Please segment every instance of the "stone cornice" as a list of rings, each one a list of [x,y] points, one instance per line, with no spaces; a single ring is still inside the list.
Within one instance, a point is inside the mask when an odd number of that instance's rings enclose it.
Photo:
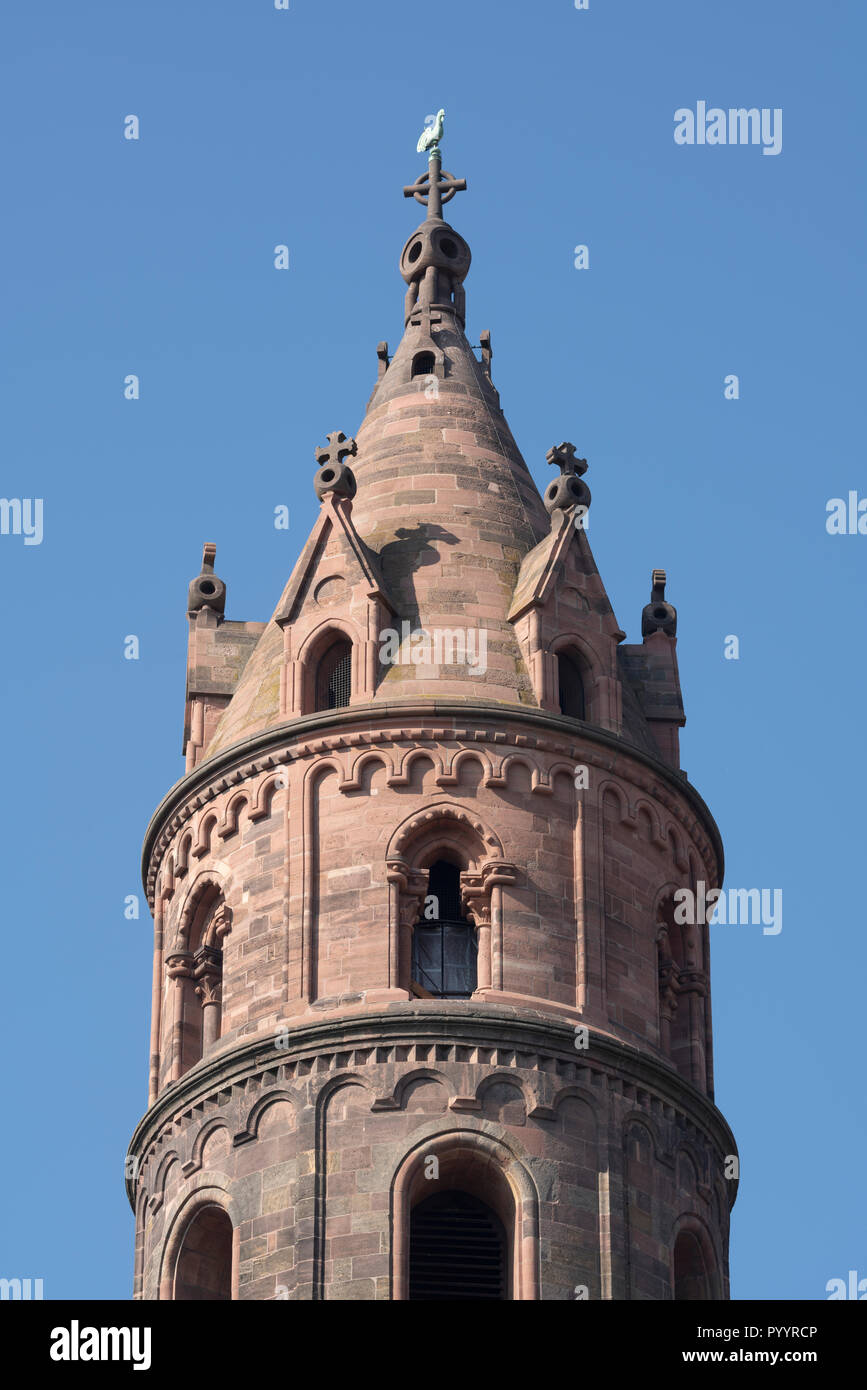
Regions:
[[[573,745],[590,743],[643,765],[690,805],[709,837],[719,864],[719,882],[724,874],[724,854],[720,832],[704,800],[683,774],[625,739],[606,730],[533,707],[506,704],[500,701],[446,699],[375,701],[337,711],[328,711],[304,716],[272,726],[230,746],[204,760],[172,786],[155,811],[146,831],[142,853],[142,877],[147,892],[150,860],[157,839],[169,819],[188,801],[222,781],[225,787],[274,765],[274,751],[291,741],[304,740],[325,733],[337,738],[394,721],[411,722],[454,719],[481,725],[495,719],[500,735],[505,727],[520,723],[543,734],[558,735]]]
[[[167,1123],[219,1093],[229,1095],[234,1086],[245,1087],[255,1075],[290,1064],[359,1049],[380,1049],[402,1044],[438,1044],[505,1049],[531,1055],[552,1056],[611,1078],[619,1086],[628,1085],[651,1092],[711,1137],[723,1154],[737,1154],[735,1140],[723,1115],[708,1097],[652,1055],[589,1027],[589,1048],[575,1051],[575,1026],[534,1011],[478,1004],[463,1007],[406,1003],[382,1012],[349,1015],[343,1014],[290,1024],[286,1048],[277,1048],[271,1036],[260,1036],[235,1046],[194,1067],[178,1081],[169,1085],[140,1120],[129,1144],[128,1155],[142,1157]],[[134,1180],[128,1176],[126,1183],[130,1203],[134,1205]],[[376,1063],[359,1063],[362,1070]]]

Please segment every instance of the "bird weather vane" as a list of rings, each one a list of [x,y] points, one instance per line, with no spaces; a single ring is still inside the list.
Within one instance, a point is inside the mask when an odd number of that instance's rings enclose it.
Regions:
[[[435,117],[427,117],[433,124],[426,124],[417,144],[417,153],[429,152],[429,170],[418,178],[414,184],[404,187],[404,197],[412,197],[428,209],[428,219],[437,219],[441,217],[442,205],[452,199],[457,191],[466,191],[466,180],[456,178],[447,171],[442,170],[440,143],[443,133],[445,111],[441,108]]]
[[[429,117],[430,125],[426,124],[417,144],[417,153],[422,153],[428,150],[438,149],[443,133],[445,111],[441,108],[435,117]]]

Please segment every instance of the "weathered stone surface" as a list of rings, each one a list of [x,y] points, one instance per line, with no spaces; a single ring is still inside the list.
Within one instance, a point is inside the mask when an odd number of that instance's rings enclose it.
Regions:
[[[191,590],[185,774],[159,807],[146,836],[143,873],[155,923],[150,1105],[130,1145],[129,1197],[136,1211],[136,1298],[406,1299],[413,1209],[429,1195],[457,1191],[484,1204],[505,1231],[503,1296],[513,1299],[727,1297],[733,1137],[713,1103],[708,928],[674,922],[672,891],[695,881],[722,882],[720,837],[707,808],[679,770],[678,731],[683,721],[672,614],[657,571],[643,644],[625,645],[584,533],[560,507],[549,518],[508,428],[490,377],[490,335],[478,363],[464,333],[465,244],[439,216],[424,223],[417,277],[410,237],[401,263],[408,286],[406,335],[389,364],[386,349],[352,463],[358,489],[323,490],[321,514],[268,624],[226,622],[205,569]],[[413,978],[412,935],[429,900],[431,865],[442,858],[456,868],[461,911],[476,951],[476,986],[467,998],[436,998]],[[485,634],[485,669],[445,644],[413,659],[413,632]],[[342,653],[341,699],[331,704],[332,652]],[[382,656],[383,629],[397,631],[401,655]],[[575,451],[565,443],[551,452],[565,468]],[[463,258],[453,274],[446,237]]]

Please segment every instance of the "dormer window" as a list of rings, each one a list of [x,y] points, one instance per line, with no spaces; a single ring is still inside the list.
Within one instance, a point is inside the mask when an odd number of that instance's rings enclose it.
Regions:
[[[429,376],[434,374],[436,365],[434,353],[427,351],[416,353],[412,363],[412,378],[423,376]]]

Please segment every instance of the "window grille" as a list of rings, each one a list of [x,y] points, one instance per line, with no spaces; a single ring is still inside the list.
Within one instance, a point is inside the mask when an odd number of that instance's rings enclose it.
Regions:
[[[435,372],[435,358],[433,353],[429,352],[422,352],[417,354],[413,360],[412,367],[412,377],[433,375]]]
[[[348,641],[338,641],[329,649],[320,661],[317,680],[317,694],[316,707],[318,711],[341,708],[350,704],[351,689],[352,644]]]

